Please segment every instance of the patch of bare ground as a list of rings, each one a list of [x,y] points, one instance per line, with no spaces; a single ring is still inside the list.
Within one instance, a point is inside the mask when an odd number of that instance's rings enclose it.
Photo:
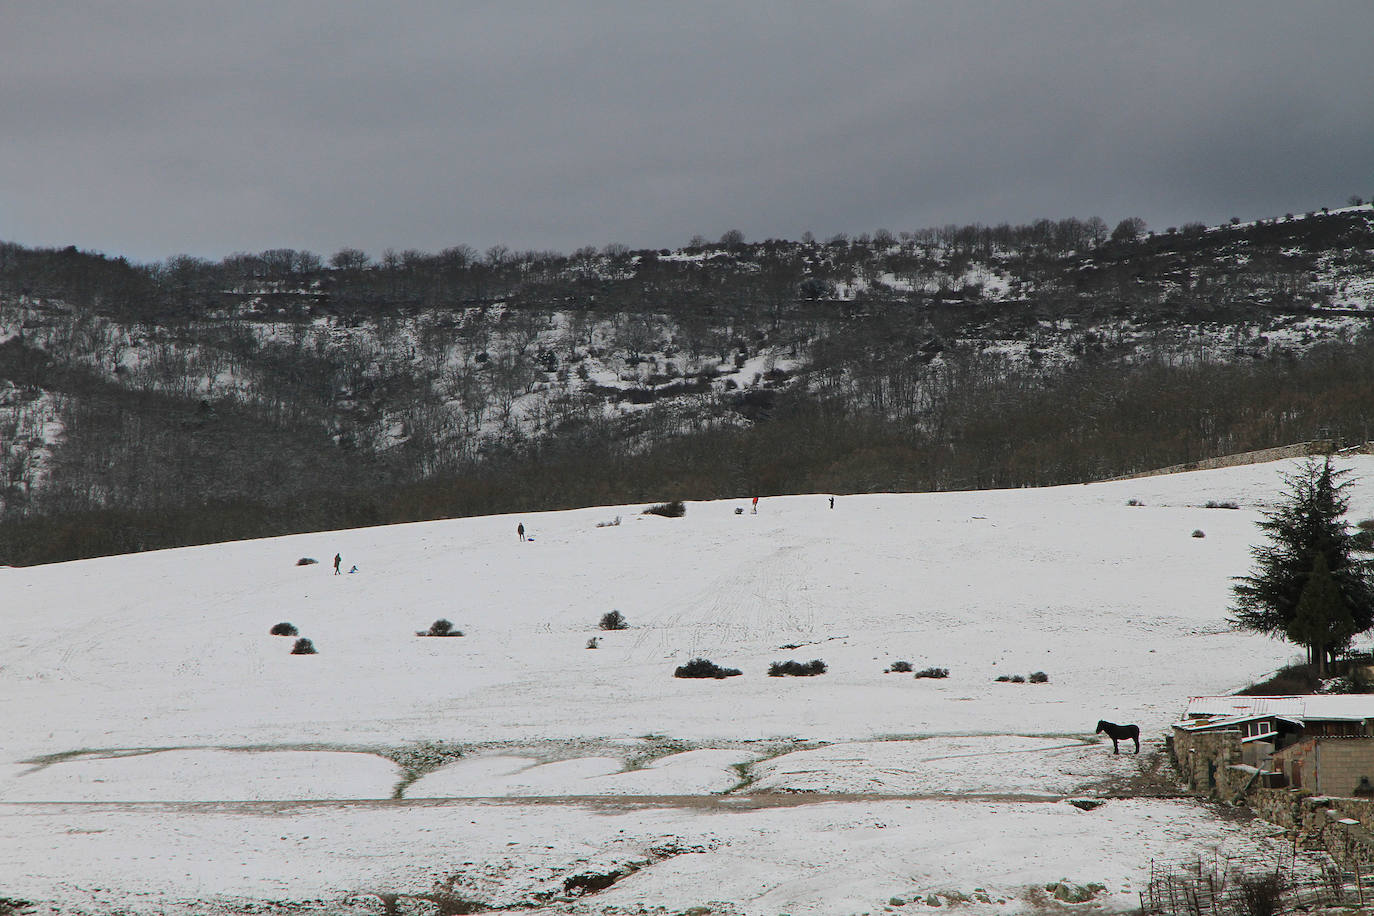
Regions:
[[[1167,754],[1161,747],[1152,747],[1148,749],[1142,748],[1142,753],[1137,757],[1135,772],[1125,776],[1113,776],[1096,783],[1091,788],[1093,792],[1100,795],[1123,798],[1175,798],[1188,796],[1169,763]]]
[[[487,863],[467,862],[462,868],[435,882],[430,892],[407,894],[385,891],[360,892],[350,899],[379,901],[384,916],[446,916],[551,907],[570,912],[578,899],[595,895],[642,870],[679,855],[710,852],[716,844],[689,844],[676,837],[665,837],[641,849],[626,849],[605,857],[568,862],[551,859],[535,863],[512,859]]]

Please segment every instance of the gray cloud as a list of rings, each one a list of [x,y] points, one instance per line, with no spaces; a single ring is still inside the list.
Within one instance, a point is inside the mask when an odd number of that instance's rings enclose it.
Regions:
[[[643,3],[244,2],[206,6],[157,0],[111,4],[52,1],[0,6],[0,237],[29,244],[72,244],[146,259],[292,246],[328,253],[342,246],[438,249],[455,243],[566,250],[585,244],[671,245],[738,227],[751,238],[1067,216],[1142,216],[1155,226],[1266,215],[1342,203],[1352,192],[1374,197],[1374,65],[1368,52],[1374,9],[1368,2],[1101,2]]]

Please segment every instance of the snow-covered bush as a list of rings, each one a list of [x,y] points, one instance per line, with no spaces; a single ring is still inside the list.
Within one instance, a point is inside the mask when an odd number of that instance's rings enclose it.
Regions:
[[[947,678],[949,674],[949,669],[940,667],[928,667],[919,671],[914,674],[914,678],[925,678],[940,679]]]
[[[297,655],[302,655],[317,654],[317,651],[310,639],[302,637],[298,639],[293,646],[290,654]]]
[[[679,518],[685,515],[685,504],[680,500],[655,505],[645,509],[642,514],[650,514],[670,518]]]
[[[1191,535],[1194,538],[1204,538],[1206,533],[1199,529],[1194,529]]]
[[[1044,671],[1038,671],[1030,674],[1028,678],[1029,683],[1036,684],[1049,682],[1049,676]]]
[[[270,628],[270,635],[279,636],[294,636],[298,635],[298,630],[294,625],[288,622],[279,622]]]
[[[913,667],[910,662],[904,661],[895,661],[887,668],[884,673],[908,673],[912,671]]]
[[[318,560],[310,557],[301,557],[296,562],[295,566],[305,566],[318,564]]]
[[[739,669],[727,668],[719,666],[705,658],[696,658],[676,668],[673,676],[679,678],[710,678],[721,679],[743,674]]]
[[[417,636],[443,637],[460,637],[464,635],[463,631],[454,629],[452,622],[446,619],[441,618],[434,621],[427,631],[417,631]]]
[[[771,663],[767,674],[772,677],[785,676],[813,676],[825,673],[827,669],[826,662],[816,659],[805,663],[792,660]]]

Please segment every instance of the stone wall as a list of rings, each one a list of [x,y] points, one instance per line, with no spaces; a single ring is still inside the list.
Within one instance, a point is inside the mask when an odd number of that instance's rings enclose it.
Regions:
[[[1288,788],[1272,788],[1256,787],[1247,795],[1247,804],[1258,818],[1295,832],[1302,830],[1304,825],[1304,800],[1310,796],[1306,793]]]
[[[1297,789],[1258,788],[1249,793],[1246,801],[1257,817],[1293,832],[1306,846],[1324,849],[1343,867],[1369,872],[1374,855],[1374,800],[1316,795]]]
[[[1191,791],[1208,798],[1230,802],[1235,800],[1249,780],[1248,775],[1232,770],[1231,766],[1242,761],[1241,736],[1239,730],[1191,731],[1176,726],[1173,731],[1172,747],[1175,767]]]
[[[1314,440],[1308,442],[1206,459],[1114,478],[1111,480],[1122,480],[1156,476],[1199,470],[1213,469],[1269,462],[1289,458],[1331,453],[1335,446],[1333,440]]]

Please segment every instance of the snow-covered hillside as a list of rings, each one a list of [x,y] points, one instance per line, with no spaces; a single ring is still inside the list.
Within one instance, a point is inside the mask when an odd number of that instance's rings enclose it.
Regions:
[[[0,242],[0,517],[115,508],[147,509],[154,500],[135,486],[162,457],[130,446],[161,434],[176,443],[238,424],[258,432],[233,435],[254,465],[299,452],[343,466],[333,476],[351,490],[372,486],[379,470],[402,485],[469,471],[485,460],[593,435],[635,454],[673,437],[754,425],[778,404],[820,404],[950,434],[949,400],[973,381],[1030,391],[1097,367],[1269,367],[1324,346],[1366,340],[1374,282],[1374,206],[1364,205],[1207,228],[1201,224],[1108,236],[1101,220],[1038,221],[1032,225],[957,226],[829,239],[698,242],[679,250],[582,249],[568,256],[552,252],[393,252],[376,263],[357,250],[327,269],[318,255],[286,249],[230,256],[217,263],[182,256],[142,267],[93,253],[43,251]],[[1322,426],[1352,440],[1369,432],[1363,419],[1321,416],[1298,431],[1220,431],[1192,451],[1219,453],[1313,435]],[[201,492],[206,483],[180,470],[159,492]],[[253,481],[236,477],[223,487],[231,499],[252,499]],[[980,481],[1043,483],[1067,478],[997,476]],[[301,496],[299,486],[264,496],[277,504]],[[192,453],[165,466],[194,468],[203,457]],[[957,475],[945,472],[922,485],[941,488]]]
[[[1064,878],[1103,883],[1108,907],[1130,907],[1152,860],[1264,847],[1262,834],[1181,799],[1120,799],[1086,812],[1063,802],[1078,795],[1120,795],[1157,765],[1161,738],[1190,695],[1226,693],[1291,660],[1290,648],[1227,627],[1230,577],[1248,572],[1258,510],[1278,496],[1284,463],[1052,489],[842,497],[806,496],[693,504],[679,520],[641,515],[635,506],[459,520],[235,543],[0,572],[6,638],[0,646],[0,893],[71,912],[235,910],[286,900],[332,912],[377,910],[376,893],[429,894],[438,882],[466,900],[584,912],[630,906],[789,914],[878,911],[890,899],[981,892],[968,906],[1000,914],[1033,908],[1031,887]],[[1114,757],[1090,733],[1100,719],[1139,722],[1147,741],[1143,755]],[[633,872],[606,891],[564,900],[565,877],[621,867]],[[673,667],[699,655],[744,671],[726,680],[675,680]],[[1374,515],[1374,457],[1346,460],[1360,478],[1351,517]],[[822,658],[829,671],[814,678],[766,677],[769,663]],[[298,657],[269,627],[290,620],[320,653]],[[945,680],[885,672],[897,660],[950,669]],[[436,618],[450,619],[464,637],[417,638]],[[997,683],[997,676],[1046,671],[1047,684]],[[599,631],[600,616],[616,608],[631,627]],[[1202,508],[1206,502],[1237,502],[1239,510]]]

